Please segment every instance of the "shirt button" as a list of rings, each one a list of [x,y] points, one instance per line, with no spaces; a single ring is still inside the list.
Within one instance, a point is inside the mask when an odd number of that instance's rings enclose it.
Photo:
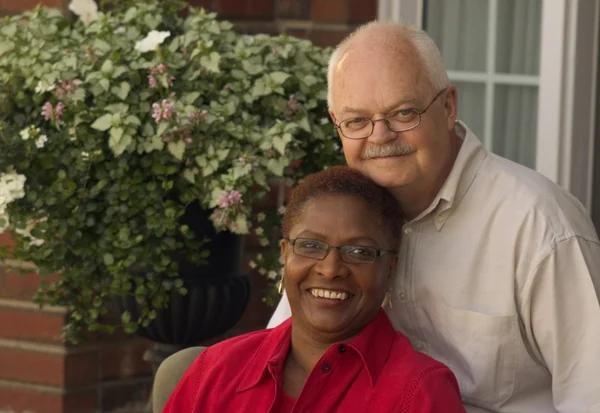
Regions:
[[[405,228],[404,231],[405,234],[410,234],[412,231],[412,229],[410,228]]]
[[[340,345],[338,348],[338,352],[341,354],[344,354],[346,351],[346,347],[344,345]]]
[[[321,366],[321,369],[323,373],[327,373],[331,371],[331,366],[329,364],[325,363]]]
[[[406,298],[406,293],[404,291],[400,291],[398,294],[399,299],[401,300],[405,300]]]

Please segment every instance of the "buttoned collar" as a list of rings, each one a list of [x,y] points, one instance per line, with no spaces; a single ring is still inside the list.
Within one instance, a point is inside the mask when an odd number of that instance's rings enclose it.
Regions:
[[[375,386],[383,368],[396,336],[395,331],[384,312],[381,308],[376,316],[352,341],[336,343],[329,347],[324,356],[333,351],[337,353],[340,346],[345,346],[346,353],[353,351],[358,356],[369,375],[371,386]],[[245,372],[241,381],[237,388],[238,393],[257,386],[266,375],[270,374],[278,382],[282,382],[284,364],[291,345],[291,337],[292,317],[281,324],[269,331],[267,335],[245,368]]]
[[[460,202],[473,182],[480,168],[488,154],[475,134],[461,121],[456,121],[456,132],[458,136],[462,141],[461,147],[451,170],[444,184],[433,201],[428,208],[415,218],[412,222],[418,221],[429,215],[434,215],[434,222],[437,230],[440,231],[453,210]]]

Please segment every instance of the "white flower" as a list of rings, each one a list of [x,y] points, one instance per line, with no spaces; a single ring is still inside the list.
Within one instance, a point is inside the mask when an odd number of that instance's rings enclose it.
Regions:
[[[278,213],[282,215],[285,214],[286,210],[286,207],[284,206],[280,206],[278,209]]]
[[[249,263],[249,267],[252,269],[254,269],[258,266],[257,265],[254,261],[250,261]]]
[[[324,117],[320,119],[320,124],[323,125],[327,124],[329,123],[329,119],[325,117]]]
[[[261,212],[262,213],[258,213],[256,218],[259,223],[264,221],[266,218],[266,214]]]
[[[82,22],[86,25],[98,19],[98,8],[96,2],[93,0],[72,0],[69,5],[69,10],[70,10],[81,19]]]
[[[156,50],[157,47],[164,42],[165,39],[171,35],[171,33],[167,31],[165,32],[160,32],[153,29],[143,40],[136,42],[135,49],[143,53],[150,51]]]
[[[263,235],[264,231],[265,230],[261,227],[257,227],[255,230],[255,234],[258,236],[259,236]]]
[[[23,140],[28,140],[30,137],[30,129],[29,127],[20,131],[20,135]]]
[[[257,254],[256,258],[258,261],[262,261],[263,259],[263,255],[261,254]]]
[[[269,271],[267,275],[268,278],[272,280],[275,280],[278,276],[277,272],[275,271]]]
[[[264,275],[263,276],[267,274],[267,272],[264,268],[260,268],[258,271],[260,275]]]
[[[259,241],[259,244],[263,247],[265,247],[269,245],[269,240],[265,238]]]
[[[8,225],[8,217],[5,212],[8,204],[17,199],[24,197],[25,193],[24,188],[26,177],[23,175],[12,173],[2,173],[0,176],[0,219],[1,233]]]
[[[48,139],[46,135],[42,135],[36,140],[35,144],[37,148],[43,148]]]
[[[44,93],[53,90],[55,87],[55,85],[51,85],[49,84],[44,80],[40,80],[36,86],[35,91],[37,93]]]

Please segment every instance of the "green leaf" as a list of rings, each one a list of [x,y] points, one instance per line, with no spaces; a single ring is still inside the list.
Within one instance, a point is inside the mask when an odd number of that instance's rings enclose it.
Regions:
[[[132,142],[133,140],[131,136],[129,135],[124,135],[117,144],[113,147],[111,148],[113,152],[116,157],[120,156],[129,146]]]
[[[114,127],[110,130],[110,134],[109,147],[113,147],[119,143],[123,135],[124,131],[122,128],[118,127]]]
[[[126,82],[121,82],[120,87],[116,88],[113,89],[115,93],[121,100],[125,100],[130,92],[131,88],[130,84]]]
[[[101,131],[105,131],[112,127],[112,123],[113,115],[109,114],[106,114],[95,120],[96,121],[90,126],[94,129]]]
[[[207,70],[210,72],[217,73],[220,71],[219,66],[221,57],[218,53],[213,51],[214,52],[211,52],[209,56],[202,56],[200,60],[200,64]]]
[[[125,14],[123,18],[123,23],[127,23],[136,18],[138,13],[138,9],[135,7],[130,7]]]
[[[104,78],[99,81],[99,85],[105,90],[103,91],[108,91],[110,87],[110,82],[108,79]]]
[[[107,59],[103,64],[101,68],[101,71],[105,74],[112,74],[114,66],[113,67],[113,62],[109,59]]]
[[[103,40],[99,38],[96,38],[93,45],[95,49],[98,49],[99,51],[106,52],[110,51],[112,47],[111,46],[110,44]]]
[[[267,167],[271,172],[277,176],[283,176],[284,170],[288,165],[288,160],[285,158],[280,158],[278,159],[269,159],[267,162]]]
[[[162,136],[169,126],[169,123],[167,122],[161,122],[159,125],[157,132],[157,136]]]
[[[183,160],[183,155],[185,151],[185,144],[182,140],[177,142],[170,142],[168,145],[168,149],[171,154],[176,158],[179,160]]]
[[[200,92],[192,92],[184,95],[182,99],[184,103],[191,105],[193,105],[198,98],[201,94]]]
[[[274,137],[273,142],[273,146],[277,151],[283,155],[285,153],[285,149],[288,143],[292,141],[292,135],[288,133],[287,133],[280,137],[278,136]]]
[[[271,90],[270,89],[265,83],[263,79],[261,78],[262,79],[257,79],[251,91],[251,96],[254,98],[258,98],[262,96],[265,96],[269,94]]]
[[[283,84],[291,75],[288,74],[280,71],[275,71],[277,72],[274,72],[269,75],[272,80],[279,85]]]
[[[194,169],[185,169],[183,175],[185,179],[189,182],[193,184],[195,183],[195,175],[197,171]],[[1,223],[0,226],[1,228]]]
[[[14,49],[15,45],[13,42],[7,41],[4,41],[0,42],[0,56],[6,53],[7,52],[11,51]]]
[[[105,254],[104,254],[103,258],[105,265],[109,266],[113,264],[114,262],[114,258],[111,253],[107,253]]]
[[[263,67],[264,68],[262,64],[255,63],[251,60],[243,60],[242,62],[242,66],[245,71],[249,74],[251,75],[255,75],[259,74],[263,71]]]

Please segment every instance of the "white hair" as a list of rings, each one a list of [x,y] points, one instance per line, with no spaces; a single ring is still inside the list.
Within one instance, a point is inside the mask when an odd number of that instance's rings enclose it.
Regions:
[[[402,37],[408,40],[417,52],[420,58],[421,62],[430,82],[436,90],[441,90],[449,86],[450,82],[448,77],[440,51],[431,37],[424,31],[403,23],[396,23],[376,21],[372,21],[359,27],[342,41],[334,50],[329,60],[327,81],[328,85],[328,107],[332,108],[332,88],[335,70],[342,56],[353,39],[357,37],[362,33],[374,29],[379,29],[393,35],[399,39]]]

